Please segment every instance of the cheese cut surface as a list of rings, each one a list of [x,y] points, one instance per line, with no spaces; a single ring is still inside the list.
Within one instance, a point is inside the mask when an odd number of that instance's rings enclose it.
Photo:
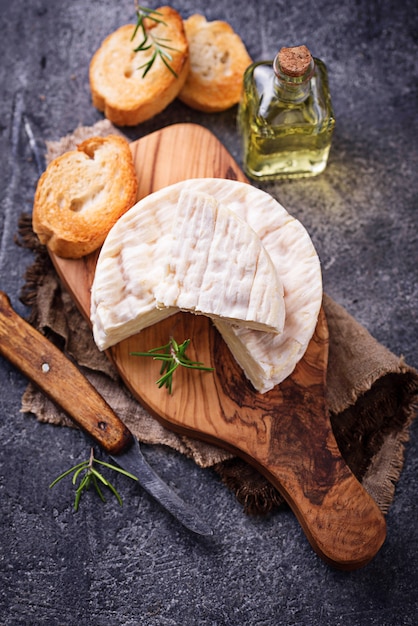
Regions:
[[[283,206],[267,193],[248,184],[237,181],[212,178],[186,180],[164,188],[142,199],[121,217],[109,233],[100,252],[93,284],[91,316],[95,341],[102,350],[138,332],[177,311],[173,308],[158,310],[155,306],[154,290],[162,279],[164,269],[160,261],[170,240],[170,234],[180,193],[184,190],[207,193],[224,204],[246,222],[259,236],[273,263],[283,286],[286,316],[283,332],[276,334],[243,328],[217,319],[215,324],[239,364],[255,388],[263,394],[289,376],[303,355],[314,332],[322,300],[322,280],[320,263],[311,239],[302,224],[288,213]]]
[[[156,286],[155,293],[158,308],[177,307],[184,311],[200,314],[248,328],[268,332],[281,333],[284,325],[285,311],[282,285],[278,278],[276,270],[258,235],[247,223],[209,194],[185,189],[180,194],[175,213],[171,244],[166,253],[164,279]]]

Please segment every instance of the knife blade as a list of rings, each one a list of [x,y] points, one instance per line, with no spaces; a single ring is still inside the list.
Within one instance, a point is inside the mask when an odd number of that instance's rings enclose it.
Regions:
[[[6,358],[30,380],[34,383],[56,404],[67,413],[73,421],[99,444],[120,467],[136,477],[140,485],[180,522],[192,532],[205,536],[213,534],[207,523],[163,481],[148,463],[141,452],[138,441],[109,405],[73,362],[68,359],[58,348],[20,316],[13,308],[7,295],[0,290],[0,354]]]

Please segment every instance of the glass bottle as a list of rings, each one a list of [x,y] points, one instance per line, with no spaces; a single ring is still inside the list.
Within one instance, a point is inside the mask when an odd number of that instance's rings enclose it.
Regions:
[[[282,48],[273,61],[257,62],[249,66],[244,74],[243,94],[239,105],[238,122],[243,144],[243,165],[245,173],[254,179],[262,180],[313,176],[323,172],[327,163],[335,122],[329,89],[326,65],[320,60],[312,57],[306,45],[288,48]]]

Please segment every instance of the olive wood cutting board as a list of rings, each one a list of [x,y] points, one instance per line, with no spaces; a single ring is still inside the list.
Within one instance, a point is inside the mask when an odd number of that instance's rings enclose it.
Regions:
[[[352,474],[341,456],[332,431],[325,400],[325,391],[328,348],[328,331],[325,316],[321,309],[316,331],[303,358],[289,378],[269,392],[262,395],[253,389],[208,318],[185,313],[176,314],[109,349],[107,353],[127,386],[139,402],[169,429],[216,444],[234,452],[255,466],[282,494],[294,512],[314,550],[327,562],[342,569],[353,569],[363,566],[375,556],[385,539],[385,519],[376,504]],[[236,163],[217,138],[202,126],[191,124],[174,124],[131,143],[139,182],[138,199],[167,185],[190,178],[213,177],[233,179],[248,182]],[[181,368],[174,374],[172,395],[156,386],[160,363],[150,359],[131,356],[134,351],[145,351],[167,343],[171,334],[179,342],[191,337],[188,356],[216,369],[213,373],[192,371]],[[51,256],[60,277],[85,317],[89,319],[90,291],[97,257],[95,253],[78,260],[69,260]]]

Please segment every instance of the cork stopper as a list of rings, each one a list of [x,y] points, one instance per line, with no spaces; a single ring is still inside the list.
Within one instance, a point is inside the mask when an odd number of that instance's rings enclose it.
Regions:
[[[312,57],[310,51],[304,44],[300,46],[290,47],[288,48],[284,47],[279,50],[278,59],[280,67],[283,73],[291,77],[299,77],[304,75],[308,70],[312,61]]]

